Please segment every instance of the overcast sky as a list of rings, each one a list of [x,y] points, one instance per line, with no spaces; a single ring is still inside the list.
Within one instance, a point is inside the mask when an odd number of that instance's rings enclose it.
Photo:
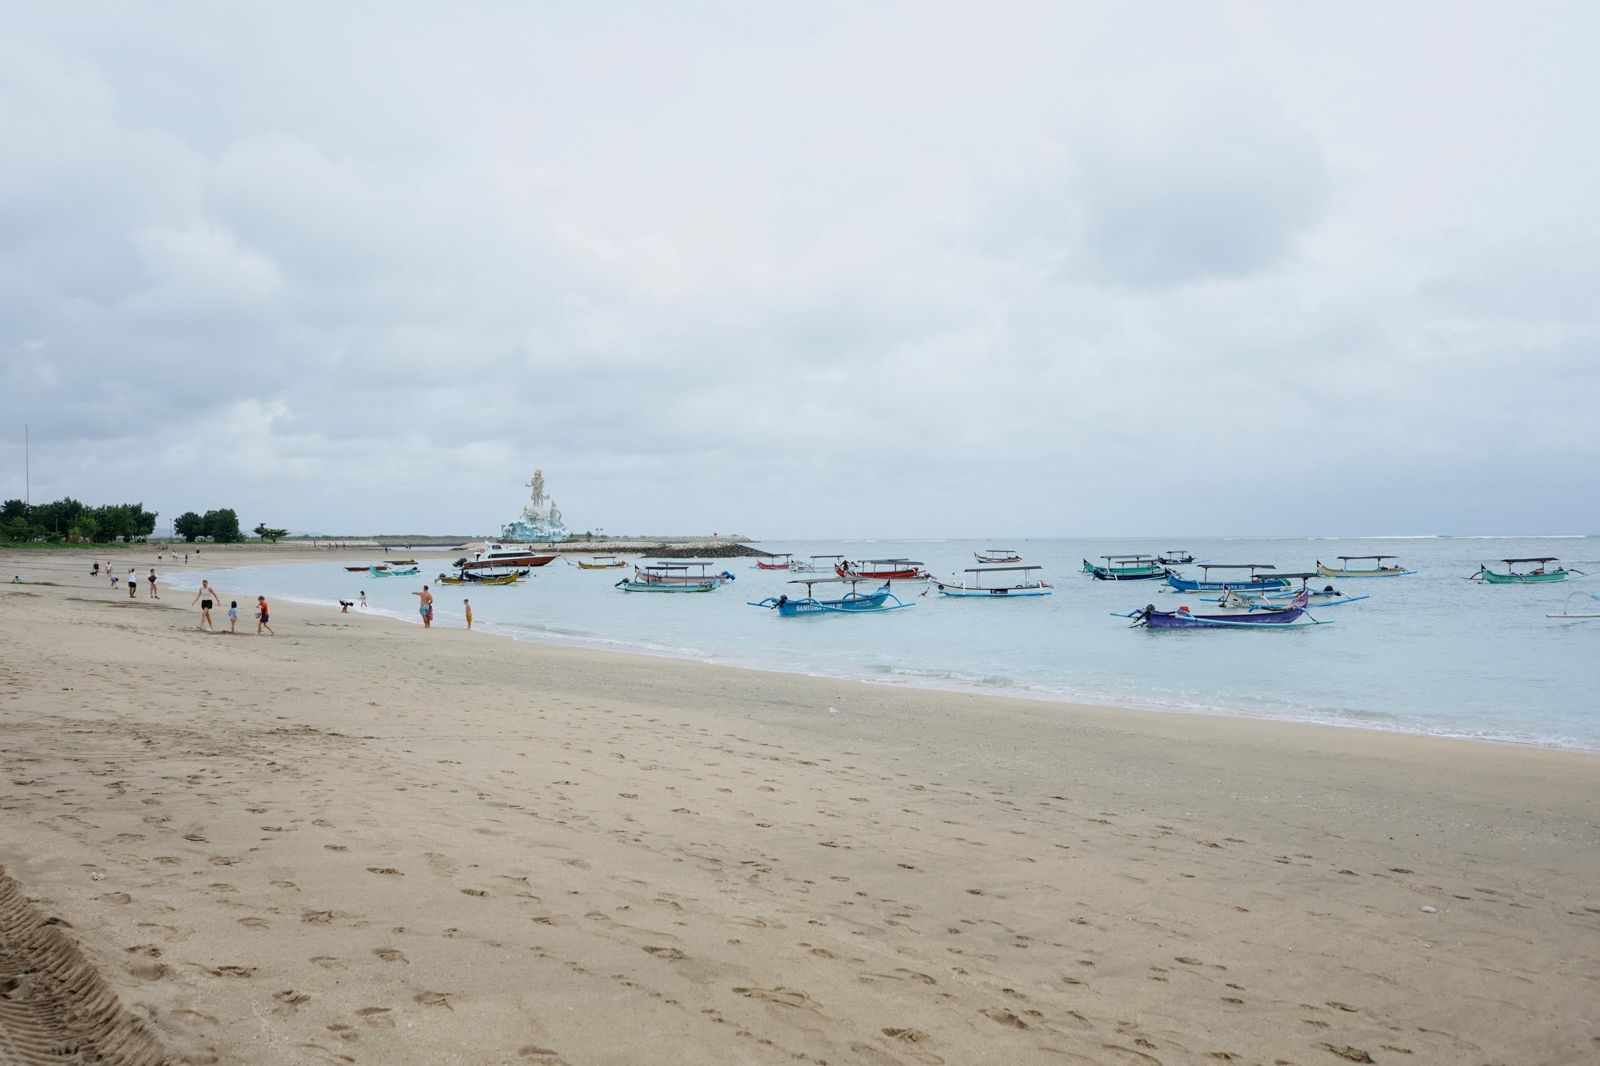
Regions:
[[[1600,531],[1600,67],[1600,4],[397,4],[6,4],[0,46],[0,496],[23,495],[22,423],[32,426],[32,499],[140,500],[163,515],[233,505],[243,519],[305,531],[486,532],[515,515],[536,465],[576,530],[739,533],[763,537]]]

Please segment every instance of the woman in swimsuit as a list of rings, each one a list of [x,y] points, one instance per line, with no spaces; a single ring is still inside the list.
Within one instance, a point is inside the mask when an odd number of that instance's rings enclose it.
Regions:
[[[220,598],[209,584],[208,580],[203,579],[202,584],[190,606],[196,601],[200,602],[201,614],[201,625],[197,625],[197,630],[203,628],[209,631],[214,631],[210,611],[214,605],[214,601]]]

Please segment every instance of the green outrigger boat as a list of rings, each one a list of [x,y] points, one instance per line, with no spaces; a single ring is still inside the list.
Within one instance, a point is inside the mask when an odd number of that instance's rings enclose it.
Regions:
[[[1105,561],[1104,565],[1094,564],[1085,559],[1083,563],[1083,572],[1098,580],[1134,580],[1159,579],[1168,576],[1169,569],[1160,563],[1155,555],[1136,555],[1115,555],[1101,556]]]
[[[1547,565],[1559,561],[1554,557],[1531,557],[1500,560],[1507,565],[1507,572],[1501,573],[1480,565],[1480,570],[1470,578],[1488,584],[1512,584],[1545,583],[1563,581],[1572,573],[1581,573],[1581,571],[1571,571],[1559,565],[1552,567]],[[1518,571],[1517,567],[1531,564],[1532,570]]]

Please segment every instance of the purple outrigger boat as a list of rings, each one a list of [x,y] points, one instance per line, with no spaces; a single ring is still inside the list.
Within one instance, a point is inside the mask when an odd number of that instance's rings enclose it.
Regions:
[[[1329,624],[1315,619],[1307,611],[1307,595],[1303,592],[1280,608],[1222,614],[1197,614],[1184,606],[1175,611],[1158,611],[1151,604],[1139,611],[1121,617],[1134,618],[1134,626],[1153,629],[1298,627]]]

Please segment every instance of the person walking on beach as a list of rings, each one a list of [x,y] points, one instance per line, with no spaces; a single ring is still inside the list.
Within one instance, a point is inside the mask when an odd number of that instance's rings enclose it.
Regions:
[[[230,601],[230,606],[228,611],[229,627],[229,634],[236,634],[236,625],[238,613],[237,601]]]
[[[359,603],[360,607],[364,609],[367,607],[367,602],[364,590],[361,590],[360,594]]]
[[[428,586],[424,584],[423,591],[411,593],[420,597],[419,611],[425,628],[431,628],[431,622],[433,614],[433,597]]]
[[[139,581],[135,568],[130,568],[126,581],[130,600],[136,598]]]
[[[159,598],[157,587],[157,576],[155,570],[152,568],[149,573],[148,579],[149,587],[149,598]]]
[[[270,635],[276,635],[269,623],[270,619],[269,606],[263,595],[258,595],[258,606],[257,610],[258,624],[257,635],[261,635],[263,629]]]
[[[201,610],[201,624],[196,626],[197,630],[203,628],[209,631],[214,631],[210,613],[215,600],[221,599],[209,584],[208,580],[203,579],[202,584],[191,603],[191,607],[198,600]]]
[[[464,599],[463,601],[465,614],[466,626],[467,630],[471,631],[473,623],[473,612],[470,604],[470,600]]]

